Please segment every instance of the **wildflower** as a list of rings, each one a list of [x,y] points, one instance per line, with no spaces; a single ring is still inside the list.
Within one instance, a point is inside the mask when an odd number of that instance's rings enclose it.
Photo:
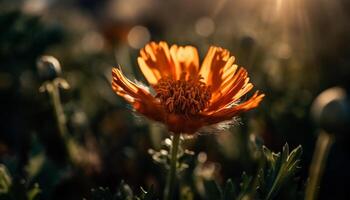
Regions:
[[[249,82],[248,73],[243,67],[238,67],[234,62],[235,58],[231,56],[228,50],[218,47],[210,47],[200,67],[198,53],[196,48],[192,46],[182,46],[172,45],[170,48],[166,42],[151,42],[141,49],[138,59],[138,63],[141,70],[153,90],[153,94],[142,86],[131,81],[124,76],[121,69],[115,68],[112,69],[113,80],[112,85],[113,90],[131,104],[136,111],[151,119],[165,124],[171,132],[178,133],[193,134],[198,131],[201,127],[207,126],[230,120],[234,117],[241,113],[252,109],[258,106],[265,95],[256,91],[252,97],[243,102],[239,100],[253,88],[253,84]]]

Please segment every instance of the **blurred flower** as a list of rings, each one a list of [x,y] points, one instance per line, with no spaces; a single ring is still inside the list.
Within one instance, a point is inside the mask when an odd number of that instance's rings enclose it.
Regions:
[[[253,84],[249,82],[248,74],[245,69],[234,64],[234,57],[230,55],[229,50],[211,46],[200,68],[199,63],[199,56],[196,48],[192,46],[181,46],[173,45],[169,48],[168,44],[164,42],[155,43],[151,42],[141,49],[138,59],[139,66],[145,77],[156,93],[152,95],[148,88],[138,84],[133,83],[124,76],[120,69],[114,68],[112,71],[113,79],[112,84],[113,90],[127,101],[132,104],[134,109],[140,113],[153,120],[166,124],[169,130],[175,133],[195,134],[201,127],[207,126],[230,120],[237,115],[241,113],[252,109],[258,106],[264,96],[257,91],[251,98],[244,102],[240,101],[241,97],[253,88]]]

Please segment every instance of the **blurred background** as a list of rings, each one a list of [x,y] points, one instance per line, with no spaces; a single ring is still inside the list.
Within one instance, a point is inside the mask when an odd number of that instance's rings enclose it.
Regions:
[[[76,199],[89,198],[90,189],[99,186],[114,188],[124,179],[133,189],[153,187],[159,192],[163,190],[165,174],[161,167],[154,164],[148,152],[149,148],[157,149],[161,148],[161,140],[168,136],[164,127],[134,114],[126,103],[111,90],[111,67],[120,65],[129,78],[146,82],[137,65],[138,52],[147,42],[164,40],[171,44],[197,46],[202,60],[210,44],[229,49],[236,58],[236,62],[247,69],[256,88],[264,92],[266,96],[260,107],[241,116],[237,124],[222,133],[206,134],[191,139],[185,143],[187,148],[206,157],[207,163],[214,165],[216,179],[223,182],[228,178],[239,179],[243,170],[253,174],[256,164],[254,156],[250,155],[248,141],[253,137],[259,137],[272,150],[280,151],[286,142],[292,147],[303,145],[302,167],[295,187],[302,189],[305,185],[319,127],[313,123],[310,113],[312,103],[318,94],[330,87],[341,86],[348,92],[350,83],[350,1],[344,0],[331,1],[326,0],[124,0],[0,0],[0,162],[6,165],[14,180],[26,179],[27,184],[38,183],[41,189],[41,199]],[[52,104],[47,93],[39,92],[39,88],[46,80],[38,75],[36,64],[38,58],[44,54],[56,56],[62,67],[62,77],[70,84],[70,89],[61,89],[60,94],[70,137],[74,139],[74,150],[77,164],[71,167],[67,151],[59,135]],[[336,136],[321,184],[319,199],[350,199],[350,193],[346,185],[350,179],[349,135],[347,130]]]

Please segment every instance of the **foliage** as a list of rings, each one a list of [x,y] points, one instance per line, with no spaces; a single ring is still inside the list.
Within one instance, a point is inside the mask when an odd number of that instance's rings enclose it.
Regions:
[[[122,181],[114,194],[109,188],[106,188],[100,187],[96,189],[92,189],[91,192],[92,200],[153,200],[155,199],[154,192],[152,187],[147,191],[145,190],[141,187],[140,189],[141,191],[139,195],[134,195],[134,194],[129,185],[128,185],[123,181]]]
[[[302,148],[303,147],[299,146],[293,150],[294,151],[289,152],[289,147],[287,143],[283,148],[282,153],[275,154],[265,147],[263,149],[265,160],[266,163],[264,169],[261,169],[258,175],[259,177],[259,185],[258,189],[260,194],[263,199],[269,200],[275,198],[278,192],[282,186],[292,178],[293,178],[300,166],[300,159],[302,152]]]
[[[282,151],[276,154],[263,145],[259,150],[261,154],[260,159],[261,164],[256,175],[249,175],[243,172],[240,183],[239,184],[232,181],[232,179],[228,179],[222,188],[214,179],[203,180],[204,190],[204,198],[210,200],[240,200],[247,199],[270,200],[275,199],[281,188],[295,177],[296,173],[300,167],[300,159],[302,152],[301,146],[299,146],[290,152],[288,144],[285,144]],[[123,182],[122,182],[116,192],[114,194],[107,188],[92,189],[93,199],[96,200],[108,199],[113,200],[138,200],[155,199],[152,188],[147,192],[141,188],[142,194],[139,196],[135,196],[129,186]],[[166,166],[170,165],[166,161],[169,153],[165,149],[161,149],[159,152],[151,151],[151,154],[155,162]],[[181,190],[181,200],[192,200],[196,191],[187,190],[185,188]],[[164,148],[168,148],[171,144],[169,139],[166,139],[164,143]],[[179,164],[178,168],[180,171],[184,170],[183,165]],[[184,156],[184,151],[179,153],[179,157]]]
[[[7,169],[4,165],[0,165],[0,199],[3,200],[37,200],[40,194],[41,190],[38,184],[33,184],[33,185],[26,183],[27,182],[23,180],[17,181],[19,180],[12,180],[12,176],[8,173]]]
[[[295,174],[300,167],[300,158],[303,150],[300,145],[291,152],[290,151],[287,143],[283,148],[282,153],[277,153],[272,152],[265,146],[261,149],[262,153],[261,161],[263,164],[259,167],[258,172],[254,177],[243,172],[239,189],[229,178],[222,189],[214,180],[205,181],[205,192],[207,199],[223,200],[230,199],[234,199],[238,200],[247,198],[252,199],[270,200],[275,198],[278,194],[281,188],[289,181],[294,178]]]
[[[172,145],[172,141],[169,137],[163,141],[163,147],[162,149],[158,151],[151,149],[147,152],[151,155],[154,162],[161,165],[165,167],[165,169],[169,169],[170,161],[171,158],[170,151]],[[184,139],[180,139],[180,144],[177,155],[178,160],[177,164],[177,168],[179,172],[184,170],[188,168],[189,167],[187,162],[193,157],[194,154],[195,153],[191,151],[183,148],[181,145]]]

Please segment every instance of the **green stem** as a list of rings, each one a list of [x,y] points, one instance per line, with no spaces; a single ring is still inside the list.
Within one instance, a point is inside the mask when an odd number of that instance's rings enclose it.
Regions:
[[[67,131],[66,124],[66,120],[65,115],[63,111],[62,105],[60,99],[59,90],[57,86],[53,83],[52,82],[49,86],[48,92],[49,92],[53,105],[56,119],[60,135],[63,137],[66,137]]]
[[[66,125],[66,117],[63,110],[62,104],[60,99],[59,88],[53,81],[47,85],[47,90],[50,96],[51,100],[53,104],[54,111],[59,133],[64,142],[64,144],[68,154],[69,160],[71,162],[73,161],[73,157],[72,153],[73,153],[70,147],[71,145],[71,141],[69,137],[68,132]]]
[[[310,164],[309,179],[306,189],[305,200],[313,200],[317,199],[317,195],[320,182],[326,163],[326,162],[330,148],[334,140],[333,136],[323,131],[319,134],[317,141],[311,165]]]
[[[168,200],[172,200],[174,195],[176,175],[177,165],[177,156],[179,147],[180,135],[182,134],[176,134],[176,132],[173,136],[172,141],[171,155],[170,166],[170,170],[168,174],[165,191],[164,196],[166,197],[163,199]]]

